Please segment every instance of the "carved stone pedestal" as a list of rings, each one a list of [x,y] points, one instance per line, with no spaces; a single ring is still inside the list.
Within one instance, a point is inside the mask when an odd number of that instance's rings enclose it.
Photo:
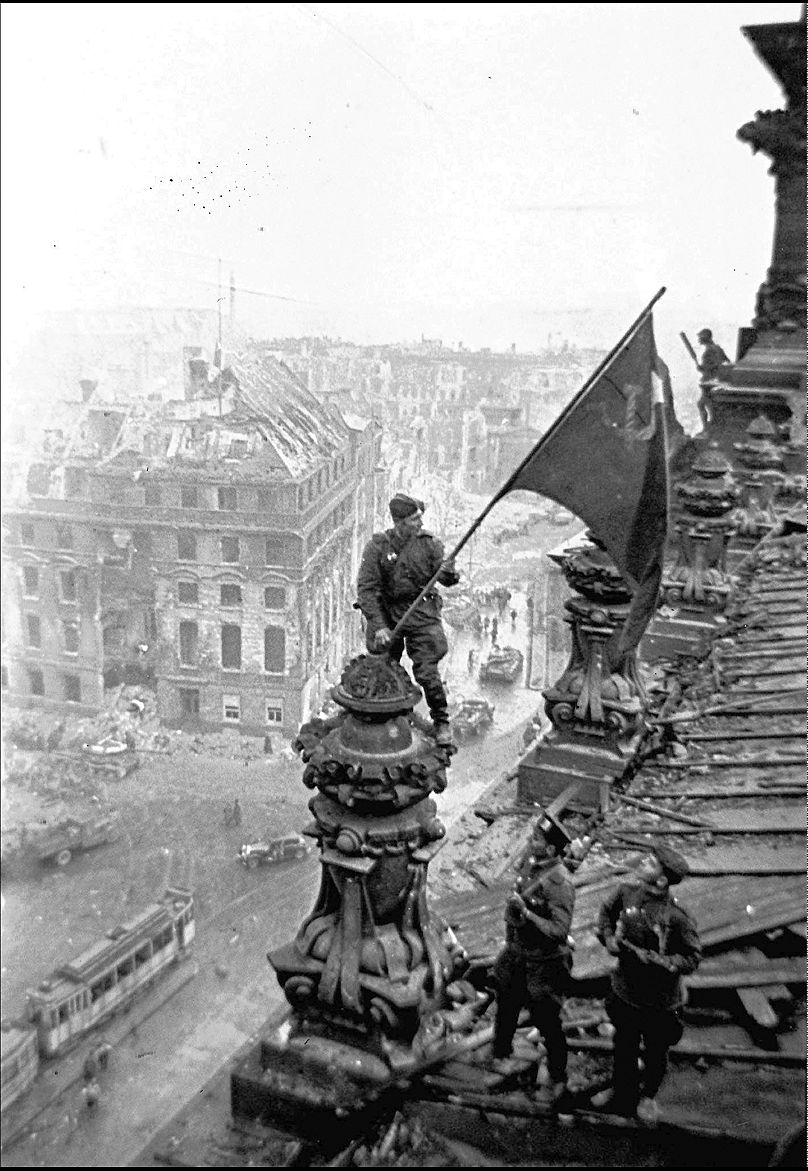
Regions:
[[[318,841],[321,857],[320,889],[313,908],[293,939],[267,956],[293,1010],[291,1016],[259,1045],[232,1076],[232,1109],[237,1116],[311,1125],[312,1117],[332,1119],[360,1109],[416,1064],[447,1022],[440,1014],[448,1003],[446,990],[463,966],[463,955],[449,929],[431,916],[426,899],[427,868],[445,836],[431,794],[443,790],[453,746],[442,747],[415,726],[412,713],[421,693],[403,669],[382,656],[363,656],[350,662],[332,696],[343,710],[329,721],[315,720],[300,729],[297,745],[307,763],[303,781],[316,792],[309,804],[314,821],[304,831]]]
[[[784,470],[785,463],[781,444],[777,442],[778,432],[768,416],[761,414],[751,421],[747,429],[745,442],[733,444],[741,490],[740,502],[733,514],[736,531],[732,543],[732,551],[739,560],[764,537],[778,521],[777,499],[788,483]],[[778,511],[785,513],[793,504],[785,500]]]
[[[642,729],[643,689],[636,671],[636,654],[621,655],[616,645],[630,606],[631,592],[602,546],[592,538],[591,544],[556,558],[572,588],[580,594],[565,602],[565,620],[571,628],[572,642],[569,664],[557,682],[543,693],[553,729],[519,764],[518,795],[521,801],[549,800],[575,781],[581,781],[578,799],[593,806],[606,807],[609,786],[625,773]]]
[[[714,442],[697,454],[688,477],[677,485],[675,490],[678,506],[674,527],[675,561],[664,570],[661,590],[663,608],[654,618],[641,645],[641,655],[647,660],[673,657],[678,654],[696,654],[715,630],[724,622],[723,613],[732,594],[732,579],[727,567],[727,546],[735,527],[731,514],[739,494],[728,461]]]

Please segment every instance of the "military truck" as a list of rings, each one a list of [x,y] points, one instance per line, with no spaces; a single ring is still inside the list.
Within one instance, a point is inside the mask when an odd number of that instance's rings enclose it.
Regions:
[[[43,863],[53,863],[61,867],[66,866],[76,852],[82,851],[115,841],[118,836],[117,821],[119,815],[115,812],[108,812],[64,817],[50,825],[46,824],[27,823],[4,834],[2,844],[2,861],[4,866],[20,860],[34,860]]]

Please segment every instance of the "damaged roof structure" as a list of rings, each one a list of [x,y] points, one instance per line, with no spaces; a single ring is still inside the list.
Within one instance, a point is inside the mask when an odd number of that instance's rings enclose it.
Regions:
[[[192,358],[174,397],[126,397],[85,379],[82,400],[63,404],[50,419],[34,462],[12,461],[6,471],[4,557],[11,587],[5,591],[4,658],[9,699],[26,705],[92,712],[104,707],[104,689],[122,682],[151,682],[156,688],[161,719],[174,725],[233,726],[256,733],[293,730],[321,702],[333,660],[358,646],[359,624],[351,609],[355,573],[362,547],[384,513],[387,480],[379,467],[379,427],[364,420],[345,420],[335,406],[321,404],[288,368],[271,356],[246,350],[220,370],[200,357]]]

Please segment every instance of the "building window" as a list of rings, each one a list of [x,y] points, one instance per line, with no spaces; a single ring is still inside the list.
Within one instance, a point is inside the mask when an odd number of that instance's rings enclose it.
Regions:
[[[150,485],[146,484],[144,491],[144,504],[147,506],[160,506],[162,502],[160,486],[154,485]]]
[[[20,541],[21,545],[30,547],[35,544],[34,526],[31,524],[25,523],[20,525]]]
[[[235,486],[220,486],[217,493],[218,509],[232,511],[237,509],[237,492]]]
[[[67,602],[76,602],[76,578],[75,571],[70,570],[61,571],[59,575],[61,600]]]
[[[26,614],[27,638],[28,646],[34,648],[41,648],[41,626],[39,616]]]
[[[265,565],[279,565],[284,564],[285,554],[285,543],[282,537],[278,536],[267,536],[265,540]]]
[[[224,584],[220,586],[220,605],[223,607],[229,607],[240,606],[242,603],[242,593],[240,584]]]
[[[264,633],[264,668],[266,672],[279,674],[285,672],[285,631],[283,627],[267,626]]]
[[[65,622],[63,625],[63,636],[65,653],[72,654],[78,654],[79,648],[79,629],[77,624],[72,622]]]
[[[257,498],[257,503],[259,510],[266,511],[270,511],[274,508],[276,500],[276,492],[271,489],[258,489]]]
[[[267,699],[265,711],[265,722],[269,725],[279,725],[283,723],[283,708],[281,700]]]
[[[223,563],[239,563],[239,539],[235,537],[221,537],[221,559]]]
[[[39,572],[37,568],[32,566],[23,566],[23,592],[25,597],[37,597],[39,593]]]
[[[180,581],[178,584],[178,602],[182,604],[194,605],[198,604],[198,582]]]
[[[197,544],[195,533],[185,530],[180,530],[177,535],[178,560],[187,561],[195,561],[197,556],[196,549]]]
[[[180,647],[180,665],[185,666],[196,666],[198,659],[198,627],[196,622],[188,621],[181,621],[179,625]]]
[[[43,672],[40,669],[28,668],[29,688],[31,694],[37,696],[44,696],[45,692]]]
[[[233,624],[224,624],[221,628],[221,660],[223,669],[240,670],[242,661],[241,638],[241,626]]]
[[[72,527],[65,525],[57,526],[56,533],[56,548],[62,550],[68,550],[73,548],[73,538]]]
[[[285,608],[286,600],[286,594],[284,587],[269,586],[264,589],[264,604],[266,609],[271,609],[280,610]]]
[[[240,696],[236,695],[223,695],[222,699],[223,707],[223,720],[230,722],[239,722],[241,717]]]
[[[179,691],[180,706],[182,717],[198,717],[200,713],[200,693],[198,689],[182,688]]]
[[[102,635],[102,642],[103,650],[106,655],[122,655],[125,649],[126,633],[125,627],[111,625],[103,628]]]
[[[65,675],[63,678],[63,697],[65,701],[81,703],[81,685],[79,677],[75,675]]]
[[[180,492],[182,508],[195,509],[198,507],[198,490],[196,486],[181,486]]]

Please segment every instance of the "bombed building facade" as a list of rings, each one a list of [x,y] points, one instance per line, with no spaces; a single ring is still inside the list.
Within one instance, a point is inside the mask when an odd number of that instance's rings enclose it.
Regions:
[[[184,397],[172,400],[104,398],[103,387],[85,386],[83,401],[62,405],[63,415],[45,432],[38,460],[6,483],[3,689],[14,702],[88,712],[103,706],[105,688],[142,679],[156,687],[161,720],[172,725],[233,726],[252,732],[293,730],[323,699],[327,674],[359,645],[359,619],[352,607],[354,575],[363,544],[380,521],[385,499],[385,475],[379,469],[379,427],[319,404],[287,369],[273,358],[246,356],[212,377],[203,358],[192,358]]]

